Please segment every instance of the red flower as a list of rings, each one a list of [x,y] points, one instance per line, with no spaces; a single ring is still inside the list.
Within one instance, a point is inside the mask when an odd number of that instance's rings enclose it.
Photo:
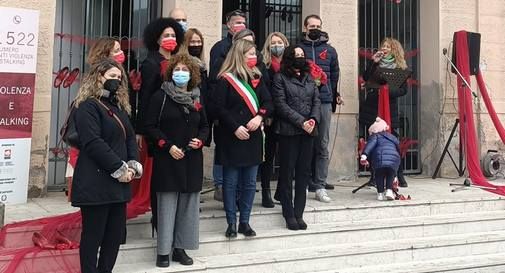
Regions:
[[[310,73],[312,77],[316,83],[317,86],[324,85],[326,85],[328,81],[326,73],[316,64],[313,61],[309,61]]]
[[[197,112],[199,112],[201,110],[202,106],[200,102],[196,101],[194,104],[194,107]]]
[[[319,54],[320,59],[322,60],[326,60],[327,58],[327,49],[324,50],[324,51]]]
[[[163,148],[165,146],[166,142],[164,139],[160,139],[158,142],[158,146],[159,148]]]

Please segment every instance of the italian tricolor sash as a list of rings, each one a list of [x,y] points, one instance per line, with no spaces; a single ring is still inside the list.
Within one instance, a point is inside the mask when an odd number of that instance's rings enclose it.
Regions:
[[[242,97],[249,109],[253,116],[257,114],[259,110],[259,101],[256,94],[250,85],[246,82],[237,78],[236,76],[231,73],[224,73],[224,77],[233,87],[238,94]]]

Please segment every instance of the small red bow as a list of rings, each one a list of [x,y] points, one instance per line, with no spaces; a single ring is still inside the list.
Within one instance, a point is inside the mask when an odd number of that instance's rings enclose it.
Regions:
[[[132,86],[132,89],[137,92],[140,90],[142,81],[141,74],[140,72],[135,70],[131,70],[129,74],[130,81]]]
[[[256,88],[258,85],[260,81],[260,79],[252,79],[251,82],[254,88]]]
[[[160,62],[160,73],[163,80],[165,77],[166,72],[168,68],[169,63],[168,60],[164,60]]]
[[[194,105],[195,110],[198,112],[200,111],[203,106],[202,106],[200,102],[195,102]]]

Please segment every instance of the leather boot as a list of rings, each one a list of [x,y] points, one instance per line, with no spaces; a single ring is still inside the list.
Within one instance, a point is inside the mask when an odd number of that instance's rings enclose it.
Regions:
[[[172,260],[174,261],[178,261],[180,264],[185,265],[192,265],[193,263],[193,259],[187,255],[184,249],[175,248],[173,249]]]
[[[225,236],[228,238],[233,238],[237,237],[237,233],[236,224],[229,224],[227,229],[225,233]]]
[[[400,188],[401,187],[408,187],[408,185],[403,174],[403,169],[402,171],[401,166],[397,173],[397,176]]]
[[[157,267],[163,267],[161,268],[169,267],[170,263],[169,255],[157,255],[156,264]]]
[[[241,223],[239,224],[238,233],[240,233],[247,237],[251,237],[256,236],[256,232],[252,229],[248,223]]]
[[[266,208],[274,208],[275,206],[271,197],[271,193],[270,189],[263,188],[262,191],[262,206]]]

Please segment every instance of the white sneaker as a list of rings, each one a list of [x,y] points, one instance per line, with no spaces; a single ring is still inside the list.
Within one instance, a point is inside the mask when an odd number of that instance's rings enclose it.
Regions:
[[[377,193],[377,200],[380,201],[384,201],[385,200],[384,193]]]
[[[387,189],[386,192],[385,196],[387,200],[394,200],[395,198],[394,199],[394,194],[392,190],[391,189]]]
[[[320,201],[321,202],[328,203],[332,201],[330,197],[328,195],[325,189],[317,189],[315,193],[316,200]]]

